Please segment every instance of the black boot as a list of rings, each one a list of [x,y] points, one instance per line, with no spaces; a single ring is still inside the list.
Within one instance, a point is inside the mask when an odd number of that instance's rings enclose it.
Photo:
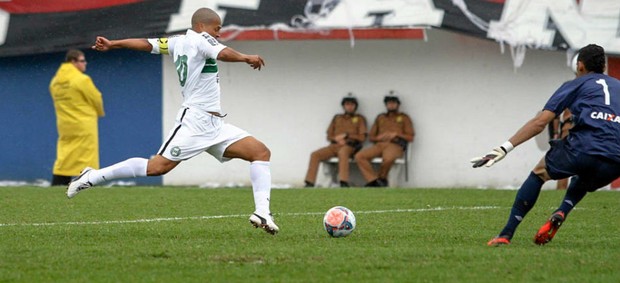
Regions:
[[[341,188],[350,187],[349,183],[346,181],[340,181],[340,186]]]

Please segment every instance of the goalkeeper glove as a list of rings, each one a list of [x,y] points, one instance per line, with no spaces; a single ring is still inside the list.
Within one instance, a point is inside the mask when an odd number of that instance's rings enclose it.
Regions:
[[[511,151],[515,147],[508,141],[500,146],[495,148],[484,156],[471,159],[470,162],[473,163],[473,168],[477,168],[483,166],[490,167],[504,158],[507,153]]]

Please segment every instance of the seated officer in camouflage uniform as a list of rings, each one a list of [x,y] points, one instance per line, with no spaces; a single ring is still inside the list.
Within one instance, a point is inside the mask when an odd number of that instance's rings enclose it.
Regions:
[[[355,159],[362,174],[367,182],[366,187],[381,187],[388,186],[387,178],[389,171],[397,158],[402,157],[409,143],[413,142],[415,134],[413,124],[409,116],[406,114],[399,112],[400,101],[398,97],[391,93],[384,98],[384,103],[388,112],[378,115],[369,133],[369,140],[376,144],[362,150],[355,155]],[[376,157],[382,157],[383,161],[380,167],[379,172],[375,172],[372,167],[371,160]]]
[[[341,187],[349,187],[349,162],[351,157],[362,148],[362,144],[366,140],[367,130],[367,126],[365,117],[356,113],[358,107],[358,103],[357,99],[349,94],[340,101],[345,113],[335,115],[330,124],[327,131],[327,140],[331,143],[328,146],[318,149],[311,154],[308,170],[305,179],[305,187],[313,187],[316,179],[319,163],[332,157],[337,156],[339,160],[338,173]]]

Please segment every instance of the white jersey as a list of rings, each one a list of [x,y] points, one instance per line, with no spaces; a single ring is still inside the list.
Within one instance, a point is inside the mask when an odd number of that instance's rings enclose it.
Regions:
[[[169,54],[173,58],[182,90],[182,94],[184,99],[182,106],[201,110],[221,113],[219,76],[217,62],[217,57],[220,51],[227,47],[220,43],[214,38],[205,32],[199,34],[189,28],[185,35],[172,36],[168,38],[151,38],[147,40],[153,47],[151,53],[156,54]]]

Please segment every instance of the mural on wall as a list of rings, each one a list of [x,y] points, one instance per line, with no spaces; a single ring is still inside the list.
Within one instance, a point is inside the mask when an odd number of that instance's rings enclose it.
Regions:
[[[68,46],[87,48],[96,35],[105,35],[111,38],[130,37],[144,37],[181,32],[188,28],[191,15],[197,8],[205,6],[215,10],[222,16],[226,30],[266,29],[292,31],[319,31],[329,29],[401,28],[441,28],[495,41],[510,46],[516,66],[527,48],[555,50],[575,50],[589,43],[596,43],[603,46],[609,54],[620,54],[620,1],[614,0],[286,0],[107,0],[95,1],[61,0],[38,1],[24,0],[2,0],[0,4],[0,56],[10,56],[61,51]]]

